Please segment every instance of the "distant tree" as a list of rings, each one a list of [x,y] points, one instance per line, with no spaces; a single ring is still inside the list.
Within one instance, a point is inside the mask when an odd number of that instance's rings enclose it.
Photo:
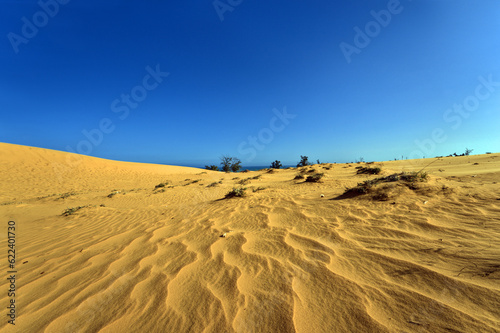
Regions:
[[[205,168],[206,169],[208,170],[219,171],[219,170],[218,166],[214,165],[209,165],[211,166],[206,165]]]
[[[273,163],[272,161],[270,168],[276,169],[280,169],[282,166],[281,162],[277,160],[276,159]]]
[[[227,172],[232,172],[230,171],[236,172],[240,170],[241,168],[241,162],[238,158],[227,156],[223,156],[219,159],[221,160],[222,171]]]
[[[300,161],[297,165],[297,167],[301,167],[310,165],[309,161],[308,163],[308,157],[306,156],[302,156],[301,154],[301,159]]]
[[[467,156],[471,155],[470,154],[473,150],[474,149],[470,149],[466,148],[464,155]]]
[[[232,157],[227,156],[223,156],[220,158],[221,162],[221,166],[222,171],[226,172],[230,172],[231,171]]]
[[[319,159],[317,159],[317,164],[321,164]]]
[[[238,172],[241,168],[241,164],[242,162],[237,158],[232,158],[231,170],[234,172]]]

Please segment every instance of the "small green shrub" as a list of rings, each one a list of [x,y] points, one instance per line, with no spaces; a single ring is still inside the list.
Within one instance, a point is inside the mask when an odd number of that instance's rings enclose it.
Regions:
[[[169,184],[169,182],[167,181],[163,183],[161,183],[155,186],[154,190],[159,189],[157,188],[162,188]]]
[[[301,167],[310,165],[309,160],[308,162],[308,157],[306,156],[302,156],[301,154],[301,159],[297,165],[297,167]]]
[[[248,183],[249,181],[250,183],[250,178],[245,178],[247,179],[242,179],[237,183],[243,185],[244,185]]]
[[[270,168],[275,169],[280,169],[282,166],[281,162],[277,160],[276,159],[273,163],[272,161]]]
[[[379,167],[357,167],[357,174],[380,174],[381,170],[381,168]]]
[[[324,175],[324,173],[316,173],[316,174],[309,176],[306,178],[306,182],[319,182]]]
[[[219,171],[219,170],[218,166],[214,165],[207,165],[206,164],[205,169],[215,171]]]
[[[244,188],[240,187],[238,188],[234,188],[225,195],[226,200],[228,198],[237,197],[241,197],[245,196],[245,192],[247,188]]]

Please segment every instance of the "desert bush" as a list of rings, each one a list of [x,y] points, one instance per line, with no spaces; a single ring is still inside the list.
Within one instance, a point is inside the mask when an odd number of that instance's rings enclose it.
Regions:
[[[243,185],[244,185],[248,183],[249,181],[250,183],[250,178],[244,178],[246,179],[242,179],[237,183]]]
[[[119,191],[114,191],[112,192],[106,197],[111,198],[115,195],[121,192]]]
[[[416,182],[424,182],[428,180],[428,173],[421,171],[417,172],[402,172],[398,174],[392,174],[388,176],[384,177],[377,178],[365,181],[352,188],[348,188],[344,193],[343,196],[350,195],[354,196],[355,195],[370,193],[376,184],[385,183],[399,181],[403,181],[407,187],[413,190],[417,189]]]
[[[295,180],[304,179],[305,177],[301,174],[299,174],[295,176],[294,179]]]
[[[240,197],[241,197],[245,196],[245,192],[247,188],[244,188],[240,187],[238,188],[234,188],[225,195],[225,198]]]
[[[250,171],[251,170],[246,169],[240,172],[245,173],[246,173]]]
[[[301,154],[301,159],[299,163],[298,162],[297,167],[301,167],[310,165],[309,161],[308,163],[308,157],[306,156],[302,156]]]
[[[261,186],[258,187],[253,189],[253,192],[257,192],[258,191],[263,190],[266,188],[264,187],[259,187]]]
[[[67,192],[69,193],[64,193],[60,195],[59,199],[64,199],[69,197],[70,196],[76,195],[78,193],[72,192]]]
[[[218,166],[214,165],[209,165],[211,166],[206,165],[205,168],[206,169],[208,170],[219,171],[219,170]]]
[[[219,183],[218,182],[214,182],[206,186],[209,187],[215,187],[219,185]]]
[[[89,207],[88,205],[86,206],[80,206],[66,209],[61,215],[66,216],[72,215],[73,214],[79,210],[83,208]]]
[[[381,168],[379,167],[357,167],[357,174],[380,174],[381,170]]]
[[[161,183],[155,186],[154,190],[159,189],[157,188],[162,188],[169,184],[169,182],[167,181],[162,183]]]
[[[307,177],[305,181],[308,182],[319,182],[320,180],[324,175],[323,173],[317,173],[313,175]]]
[[[280,169],[282,166],[281,162],[277,160],[276,159],[273,163],[272,161],[270,168],[275,169]]]

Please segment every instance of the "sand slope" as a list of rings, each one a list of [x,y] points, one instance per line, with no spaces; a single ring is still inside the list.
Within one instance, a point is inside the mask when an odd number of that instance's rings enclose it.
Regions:
[[[294,180],[298,169],[228,174],[198,169],[111,161],[42,149],[0,143],[0,218],[2,222],[0,244],[7,258],[6,226],[9,219],[17,222],[17,293],[18,315],[15,328],[7,324],[5,308],[0,325],[1,332],[500,332],[500,185],[500,154],[375,163],[383,169],[381,175],[356,174],[358,164],[315,165],[304,170],[305,175],[312,168],[325,174],[320,184]],[[386,193],[385,201],[373,200],[369,194],[343,198],[345,189],[365,180],[403,171],[416,171],[426,167],[430,179],[411,189],[399,182],[378,186],[377,191]],[[246,178],[247,195],[243,198],[222,199],[228,191]],[[7,304],[8,280],[1,278],[0,303]],[[61,215],[67,208],[83,207],[67,216]]]

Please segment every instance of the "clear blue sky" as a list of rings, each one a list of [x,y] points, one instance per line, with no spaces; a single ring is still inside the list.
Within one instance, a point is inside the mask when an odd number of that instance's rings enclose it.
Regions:
[[[326,162],[348,162],[362,157],[366,160],[385,160],[394,158],[445,155],[471,148],[475,153],[500,152],[500,3],[496,0],[312,1],[147,1],[43,0],[45,11],[36,1],[4,0],[0,20],[0,141],[59,150],[66,150],[117,160],[187,165],[219,164],[218,157],[224,154],[239,157],[245,165],[267,165],[276,158],[284,164],[296,164],[302,154]]]

